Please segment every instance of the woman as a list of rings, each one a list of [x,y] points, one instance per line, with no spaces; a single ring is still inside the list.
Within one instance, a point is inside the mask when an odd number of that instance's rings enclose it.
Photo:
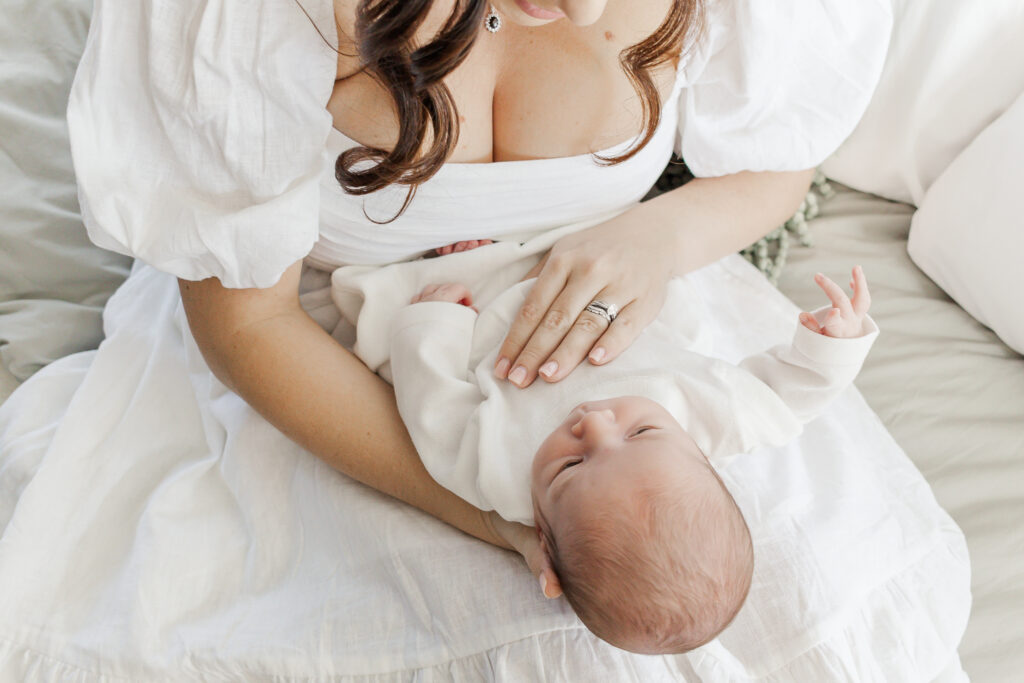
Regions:
[[[443,103],[442,84],[452,93],[449,115],[459,117],[434,147],[423,130],[403,131],[397,172],[367,180],[341,164],[340,178],[360,193],[400,178],[401,167],[419,163],[414,150],[426,149],[432,163],[481,163],[585,155],[654,128],[662,98],[674,93],[678,59],[694,59],[687,41],[698,35],[705,10],[699,3],[682,0],[639,4],[590,0],[537,4],[500,0],[492,8],[483,2],[339,2],[334,7],[339,43],[336,79],[327,107],[337,130],[376,149],[392,150],[400,122],[391,94],[406,74],[380,66],[413,44],[425,45],[450,22],[448,56],[426,66],[433,104]],[[708,121],[683,144],[694,149],[690,166],[701,176],[700,155],[715,177],[703,178],[556,244],[528,300],[508,334],[496,372],[524,388],[545,368],[544,381],[557,382],[585,359],[606,364],[628,346],[659,311],[668,279],[711,262],[758,239],[793,213],[809,186],[811,170],[848,132],[856,115],[839,111],[807,152],[792,148],[772,159],[768,143],[746,155],[747,169],[724,158],[748,142],[739,127],[749,122]],[[520,550],[538,575],[535,536],[475,510],[433,482],[423,468],[400,421],[390,388],[336,344],[298,305],[300,259],[279,273],[235,273],[236,278],[217,277],[218,269],[164,267],[181,276],[181,294],[193,333],[212,372],[280,430],[345,474],[423,510],[487,542]],[[651,36],[663,42],[647,49],[656,96],[640,100],[620,62],[620,55]],[[584,307],[593,299],[614,302],[622,311],[609,327]],[[396,93],[426,128],[415,92]],[[488,235],[474,232],[447,235],[427,248]],[[89,167],[75,151],[84,195],[88,198]],[[748,98],[795,75],[784,74],[741,95]],[[491,34],[484,22],[493,10],[501,27]],[[734,104],[709,92],[710,107]],[[764,102],[739,116],[763,117]],[[133,251],[101,235],[100,244]],[[92,232],[110,231],[97,215]],[[647,71],[643,62],[631,69],[634,77]],[[713,22],[706,28],[713,39],[718,29]],[[699,109],[686,115],[711,118]]]
[[[495,371],[522,388],[538,380],[557,383],[582,362],[611,363],[659,312],[669,277],[695,270],[747,245],[789,217],[807,190],[812,170],[853,130],[880,72],[890,19],[887,3],[807,2],[797,12],[754,0],[620,2],[555,0],[538,5],[521,0],[349,0],[264,3],[256,9],[218,0],[184,4],[154,0],[144,3],[96,3],[90,37],[68,106],[72,145],[86,225],[94,242],[144,261],[107,307],[107,343],[100,349],[59,428],[31,432],[45,447],[54,477],[67,477],[89,459],[105,464],[66,484],[82,488],[69,501],[95,496],[97,512],[130,489],[112,462],[157,482],[191,462],[177,482],[219,468],[232,483],[282,461],[265,421],[337,470],[492,544],[520,551],[537,577],[541,564],[534,532],[481,513],[434,483],[420,463],[398,414],[391,389],[333,338],[299,294],[312,291],[304,265],[379,264],[413,258],[459,240],[505,238],[590,219],[595,225],[557,241],[540,269],[528,302],[511,326]],[[698,179],[645,204],[637,203],[661,172],[676,147]],[[23,560],[25,576],[41,587],[64,556],[52,553],[65,531],[37,543],[51,562]],[[163,482],[157,489],[166,505],[193,504],[193,495],[223,496],[224,480],[215,477],[185,497]],[[37,474],[18,509],[55,504]],[[237,528],[216,535],[206,527],[179,538],[236,544]],[[585,308],[597,299],[621,309],[611,324]],[[181,612],[211,604],[200,581]],[[172,516],[150,502],[138,514],[152,524]],[[20,388],[21,406],[28,401],[53,373]],[[73,563],[86,543],[92,525],[66,556]],[[8,414],[27,421],[30,408],[4,407]],[[167,274],[175,275],[180,293],[166,291]],[[619,164],[594,164],[592,152]]]
[[[192,331],[216,375],[285,433],[347,475],[420,508],[481,539],[521,551],[536,576],[541,575],[534,530],[503,524],[496,515],[483,515],[432,481],[422,466],[401,423],[389,387],[343,352],[300,310],[297,297],[300,263],[295,263],[275,286],[253,292],[228,289],[216,278],[180,284]],[[642,113],[618,57],[633,44],[655,33],[671,9],[674,14],[667,48],[658,58],[661,91],[670,92],[684,37],[696,32],[702,9],[697,2],[610,3],[605,0],[551,3],[546,7],[506,0],[494,4],[503,26],[491,35],[484,30],[485,3],[470,3],[464,13],[471,35],[465,60],[446,76],[460,122],[448,162],[479,163],[586,154],[635,134]],[[659,312],[669,277],[700,267],[757,240],[792,214],[806,193],[813,170],[784,173],[740,173],[694,183],[561,242],[555,248],[505,342],[496,372],[525,388],[544,366],[546,381],[558,381],[589,356],[594,363],[611,362]],[[384,69],[365,68],[357,37],[370,44],[370,18],[357,28],[357,13],[368,9],[352,1],[335,3],[340,42],[337,79],[328,105],[335,128],[376,149],[392,150],[399,125],[389,95],[370,75],[386,75]],[[422,22],[410,35],[414,43],[424,45],[461,9],[451,2],[379,3],[375,14],[397,13],[390,30]],[[584,307],[593,299],[615,302],[622,312],[608,328]],[[356,428],[373,432],[391,437],[364,446]],[[297,381],[311,365],[322,370],[316,382]],[[580,72],[599,54],[593,75]],[[452,241],[483,236],[472,233],[452,236]],[[384,57],[393,46],[371,46]],[[609,102],[629,101],[630,107],[612,108]],[[316,406],[332,406],[333,415],[324,415]],[[420,149],[415,141],[401,140],[407,148]],[[792,168],[791,159],[779,159],[782,168]],[[236,353],[241,339],[250,352]],[[324,421],[337,426],[325,433]],[[580,83],[568,93],[563,85]]]

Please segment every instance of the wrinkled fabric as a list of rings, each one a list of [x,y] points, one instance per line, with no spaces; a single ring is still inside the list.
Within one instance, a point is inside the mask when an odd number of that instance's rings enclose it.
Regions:
[[[856,3],[814,0],[785,4],[743,0],[709,1],[705,35],[685,49],[655,137],[630,161],[605,169],[589,155],[491,164],[447,164],[418,191],[406,213],[390,224],[404,200],[408,188],[392,186],[362,198],[346,195],[332,176],[336,156],[357,143],[335,130],[325,107],[335,75],[336,57],[313,26],[333,40],[330,2],[303,2],[315,22],[308,21],[294,2],[243,4],[206,0],[110,3],[100,0],[68,106],[71,143],[85,221],[93,241],[189,280],[218,277],[227,287],[266,287],[275,283],[285,268],[307,255],[321,268],[341,264],[381,264],[412,258],[457,240],[493,238],[524,229],[553,228],[581,218],[581,208],[592,216],[643,198],[676,150],[697,177],[743,172],[811,169],[836,149],[861,117],[879,77],[891,30],[891,9],[885,0]],[[635,137],[601,152],[616,155],[634,145]],[[470,232],[451,216],[475,216]],[[499,168],[507,182],[492,183]]]
[[[437,259],[425,259],[378,268],[354,266],[339,268],[332,275],[332,295],[346,320],[354,323],[356,334],[353,350],[366,365],[393,383],[399,411],[427,471],[443,486],[480,509],[497,511],[504,519],[534,525],[530,472],[534,456],[543,441],[579,403],[620,396],[643,396],[660,404],[680,423],[711,462],[763,446],[786,445],[832,400],[851,385],[879,331],[869,316],[859,338],[835,339],[811,332],[792,317],[789,337],[774,346],[767,340],[738,365],[716,359],[723,342],[711,333],[708,322],[717,315],[698,279],[688,275],[670,280],[662,310],[640,337],[610,364],[597,366],[584,362],[558,383],[539,381],[524,389],[494,378],[492,371],[501,343],[535,280],[522,280],[558,237],[581,228],[572,224],[521,243],[498,243]],[[437,282],[458,282],[468,287],[479,314],[465,306],[443,302],[407,303],[426,286]],[[822,317],[832,306],[817,311]]]
[[[679,135],[676,147],[696,177],[720,176],[745,171],[794,171],[817,167],[851,134],[868,106],[880,78],[894,22],[890,0],[855,2],[812,0],[769,2],[762,0],[712,0],[708,5],[705,37],[692,52],[682,72],[687,85],[681,96]]]
[[[149,0],[144,2],[96,1],[87,42],[70,94],[68,118],[72,155],[84,222],[92,240],[99,246],[137,258],[189,281],[217,276],[226,287],[266,287],[275,283],[286,268],[307,255],[317,237],[320,169],[332,120],[325,108],[335,76],[337,56],[316,30],[334,32],[332,3],[322,0],[301,0],[312,22],[296,2],[231,3],[220,0]]]
[[[757,562],[750,597],[734,623],[715,641],[681,659],[632,655],[606,646],[585,630],[564,601],[545,601],[519,557],[481,543],[333,471],[284,437],[211,375],[189,332],[174,277],[140,264],[105,309],[107,339],[99,349],[56,361],[21,386],[0,409],[0,678],[31,665],[55,680],[60,666],[81,671],[83,681],[114,675],[133,680],[172,676],[238,679],[345,675],[367,681],[412,672],[443,677],[447,667],[479,666],[499,679],[542,666],[567,680],[683,680],[683,661],[704,681],[929,680],[953,657],[970,609],[969,567],[962,533],[935,502],[929,487],[854,389],[845,393],[791,445],[722,461],[718,469],[751,524]],[[707,325],[717,353],[730,362],[791,335],[796,309],[737,256],[693,274],[715,315]],[[328,325],[330,301],[312,289],[303,300]]]

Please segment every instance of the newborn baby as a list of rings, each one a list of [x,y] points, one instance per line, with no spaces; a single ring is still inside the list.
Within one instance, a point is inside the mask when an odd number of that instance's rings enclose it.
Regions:
[[[391,341],[391,373],[399,409],[428,471],[443,485],[482,509],[493,509],[510,521],[536,525],[548,563],[543,576],[549,595],[561,589],[582,621],[598,636],[623,649],[646,653],[680,653],[713,639],[739,611],[751,583],[753,556],[750,535],[740,510],[708,460],[746,452],[763,445],[784,445],[855,377],[878,331],[867,314],[870,293],[860,267],[853,269],[853,300],[825,276],[815,278],[833,304],[812,314],[802,312],[793,341],[733,365],[692,350],[709,344],[701,335],[698,300],[682,278],[672,281],[663,311],[631,347],[610,364],[600,367],[584,364],[556,385],[537,383],[524,390],[493,378],[491,370],[501,340],[531,283],[519,283],[477,314],[468,288],[458,284],[429,285],[393,318]]]

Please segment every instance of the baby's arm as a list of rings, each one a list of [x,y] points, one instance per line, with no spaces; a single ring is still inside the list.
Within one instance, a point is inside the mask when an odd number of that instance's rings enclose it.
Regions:
[[[419,455],[427,469],[436,481],[477,507],[486,509],[476,489],[477,453],[479,445],[478,409],[483,398],[468,366],[477,315],[468,289],[461,285],[445,284],[428,286],[395,316],[392,325],[391,365],[397,405]]]
[[[814,279],[829,298],[831,305],[810,313],[801,313],[792,344],[778,347],[746,359],[739,365],[770,387],[787,408],[803,424],[817,416],[831,401],[850,385],[858,373],[878,333],[878,328],[867,314],[870,303],[870,296],[863,272],[859,266],[854,268],[851,283],[854,293],[852,300],[832,281],[820,274]]]

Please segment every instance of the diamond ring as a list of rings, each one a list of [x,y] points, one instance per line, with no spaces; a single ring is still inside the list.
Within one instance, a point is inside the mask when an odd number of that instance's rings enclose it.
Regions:
[[[601,300],[594,300],[585,307],[585,310],[590,312],[603,318],[610,324],[614,321],[618,314],[619,310],[617,306],[613,304],[609,304]]]

